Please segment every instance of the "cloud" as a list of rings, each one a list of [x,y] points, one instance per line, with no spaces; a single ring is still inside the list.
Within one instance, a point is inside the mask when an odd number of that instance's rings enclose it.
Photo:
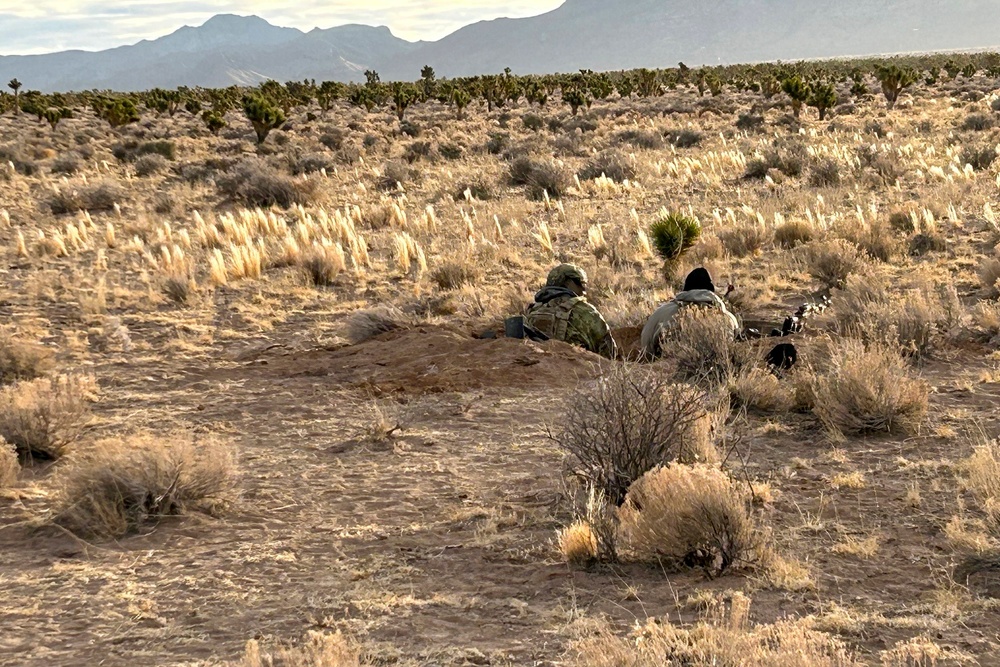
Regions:
[[[436,40],[469,23],[493,18],[531,16],[549,11],[562,4],[563,0],[515,0],[504,2],[492,0],[372,0],[362,3],[355,0],[301,0],[293,5],[285,0],[213,0],[172,2],[157,0],[0,0],[0,35],[4,36],[0,50],[2,54],[30,54],[72,49],[99,50],[163,36],[185,25],[199,25],[218,13],[256,14],[276,25],[307,31],[316,27],[327,28],[348,23],[389,26],[397,36],[411,40]]]

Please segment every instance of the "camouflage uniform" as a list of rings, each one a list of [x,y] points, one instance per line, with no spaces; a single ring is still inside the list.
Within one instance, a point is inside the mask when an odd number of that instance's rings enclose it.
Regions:
[[[617,346],[604,319],[596,308],[583,297],[576,294],[565,286],[571,279],[585,284],[587,279],[583,270],[571,265],[565,264],[555,268],[549,275],[547,285],[535,295],[535,303],[528,308],[524,318],[524,326],[544,335],[548,338],[576,345],[610,359],[616,358]]]

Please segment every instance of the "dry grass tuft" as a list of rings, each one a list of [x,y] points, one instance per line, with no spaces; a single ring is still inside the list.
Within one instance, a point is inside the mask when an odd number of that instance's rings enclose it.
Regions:
[[[406,328],[413,325],[413,318],[393,306],[381,306],[375,308],[357,311],[353,313],[348,317],[346,325],[346,336],[352,344],[362,343],[382,334]]]
[[[728,382],[728,390],[735,408],[743,407],[761,412],[780,413],[789,411],[794,403],[794,397],[791,388],[784,384],[772,373],[762,368],[755,366],[750,366],[733,375]]]
[[[346,270],[346,260],[343,248],[339,243],[328,242],[324,240],[324,242],[315,242],[300,254],[298,260],[311,284],[317,286],[326,286],[332,284],[339,275]]]
[[[756,561],[760,536],[750,511],[750,495],[717,467],[700,464],[691,465],[673,464],[647,473],[631,486],[619,513],[623,554],[629,559],[648,562],[659,562],[673,566],[702,567],[713,575],[718,575],[733,567],[750,565]]]
[[[90,414],[88,403],[94,398],[95,385],[92,379],[75,376],[64,376],[53,379],[45,378],[21,382],[0,391],[0,436],[13,445],[22,453],[42,458],[55,459],[65,454],[81,432]]]
[[[333,635],[316,632],[310,632],[304,645],[299,648],[282,648],[272,653],[264,650],[256,639],[248,642],[243,656],[239,661],[229,664],[229,667],[360,667],[371,663],[362,659],[360,648],[339,631]]]
[[[708,425],[705,394],[689,387],[672,383],[660,373],[640,367],[614,366],[594,384],[572,394],[564,414],[564,425],[560,432],[548,436],[569,455],[574,474],[588,486],[604,493],[612,504],[620,505],[632,483],[651,469],[677,459],[714,461],[717,456]]]
[[[980,438],[971,455],[961,463],[959,470],[962,475],[964,486],[973,492],[989,522],[992,530],[996,535],[1000,536],[1000,445],[999,441]]]
[[[584,520],[577,520],[567,528],[560,531],[557,536],[560,551],[567,563],[579,566],[587,566],[597,561],[599,556],[597,536],[589,523]]]
[[[688,628],[681,628],[664,619],[650,619],[643,625],[637,627],[629,638],[619,637],[607,629],[572,643],[569,664],[575,667],[661,667],[665,665],[683,665],[691,667],[735,666],[748,667],[861,667],[864,663],[850,652],[842,640],[830,634],[813,629],[812,618],[784,620],[764,625],[752,625],[749,620],[751,601],[743,593],[734,593],[729,609],[724,602],[717,599],[708,603],[708,610],[702,620]]]
[[[923,422],[928,406],[929,387],[924,381],[914,378],[898,348],[877,344],[867,347],[858,339],[846,339],[833,346],[829,370],[814,379],[812,393],[815,413],[830,431],[840,436],[876,433],[915,433]]]
[[[830,481],[831,487],[835,489],[861,489],[866,486],[866,482],[862,473],[855,471],[848,473],[838,473],[833,476]]]
[[[779,246],[787,249],[808,243],[813,240],[815,233],[813,225],[804,220],[791,220],[777,226],[774,231],[774,243]]]
[[[115,538],[139,531],[164,517],[194,512],[214,514],[226,507],[235,497],[237,474],[235,457],[230,447],[213,437],[195,440],[186,435],[163,437],[150,434],[137,434],[124,439],[108,439],[96,443],[85,451],[73,452],[57,479],[58,499],[52,521],[79,535]]]
[[[16,480],[20,468],[16,448],[8,443],[0,439],[0,490],[9,486]]]
[[[37,343],[21,340],[6,330],[0,330],[0,385],[8,384],[20,380],[30,380],[42,376],[54,367],[54,355],[49,349]]]
[[[482,273],[478,266],[467,258],[462,260],[452,260],[446,261],[434,269],[429,276],[442,290],[454,290],[466,285],[474,285],[481,279]]]

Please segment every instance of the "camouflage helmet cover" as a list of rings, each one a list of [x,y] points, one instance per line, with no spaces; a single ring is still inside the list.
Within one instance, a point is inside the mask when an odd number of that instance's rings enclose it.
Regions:
[[[564,287],[571,281],[575,281],[583,284],[587,284],[587,275],[583,269],[573,264],[564,263],[554,268],[548,275],[546,285],[552,287]]]

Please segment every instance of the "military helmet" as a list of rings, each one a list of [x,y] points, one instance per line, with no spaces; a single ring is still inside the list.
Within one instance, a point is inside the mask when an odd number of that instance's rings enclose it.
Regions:
[[[587,282],[587,275],[583,269],[573,264],[564,263],[554,268],[548,275],[546,285],[552,287],[565,287],[570,281],[575,281],[584,286]]]

